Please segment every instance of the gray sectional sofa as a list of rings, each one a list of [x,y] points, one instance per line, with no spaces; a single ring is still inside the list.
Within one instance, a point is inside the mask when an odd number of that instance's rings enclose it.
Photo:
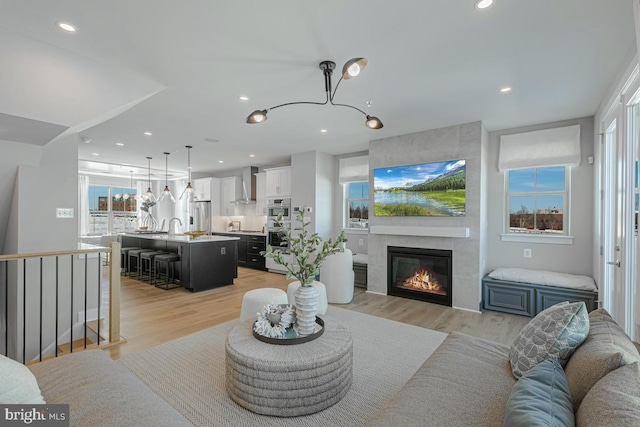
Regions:
[[[373,418],[369,425],[394,427],[407,426],[502,426],[511,392],[517,381],[513,374],[509,359],[509,347],[459,333],[452,333],[424,363],[406,384]],[[44,399],[49,403],[72,403],[72,425],[90,426],[95,425],[175,426],[192,425],[177,410],[159,397],[121,364],[113,361],[103,351],[91,350],[43,362],[30,367],[38,381]],[[575,350],[563,370],[572,395],[576,426],[640,425],[640,355],[636,347],[604,310],[597,310],[589,314],[589,327],[587,339]],[[540,402],[530,402],[532,407],[548,403],[544,397],[539,397]]]
[[[424,363],[407,383],[380,412],[371,426],[390,427],[503,426],[508,399],[516,382],[509,359],[509,347],[496,343],[458,333],[452,333]],[[598,309],[589,314],[589,332],[586,339],[571,356],[564,369],[571,394],[576,426],[640,426],[640,357],[638,345],[631,341],[604,309]],[[538,402],[530,402],[530,407],[545,406],[544,397]],[[551,424],[505,424],[504,425],[565,425],[561,423]]]

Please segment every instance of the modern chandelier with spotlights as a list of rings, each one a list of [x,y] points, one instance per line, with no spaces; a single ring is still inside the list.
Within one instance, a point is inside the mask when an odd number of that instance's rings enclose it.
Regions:
[[[256,110],[247,117],[246,123],[251,124],[257,124],[266,121],[268,111],[285,106],[299,104],[324,105],[328,103],[334,106],[348,107],[358,111],[366,117],[365,124],[369,129],[381,129],[383,126],[382,122],[376,117],[368,115],[360,109],[352,105],[336,103],[333,102],[335,94],[340,83],[343,79],[346,80],[357,76],[364,69],[368,61],[364,58],[353,58],[345,63],[342,69],[342,75],[332,92],[332,82],[331,77],[336,65],[334,61],[320,61],[319,68],[323,71],[325,83],[326,100],[322,102],[301,101],[285,103],[263,110]]]

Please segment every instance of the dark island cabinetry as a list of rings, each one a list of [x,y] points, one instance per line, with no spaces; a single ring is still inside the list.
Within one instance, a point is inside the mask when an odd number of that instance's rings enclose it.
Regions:
[[[265,258],[259,252],[266,250],[266,235],[256,235],[239,232],[240,233],[221,233],[215,232],[213,235],[235,237],[239,237],[238,246],[238,266],[261,270],[266,270]]]
[[[195,239],[182,235],[170,236],[166,235],[120,235],[120,241],[123,247],[137,247],[145,249],[151,249],[180,255],[180,262],[176,265],[175,278],[185,289],[195,292],[233,284],[233,280],[237,277],[237,247],[239,240],[236,236],[205,236]]]

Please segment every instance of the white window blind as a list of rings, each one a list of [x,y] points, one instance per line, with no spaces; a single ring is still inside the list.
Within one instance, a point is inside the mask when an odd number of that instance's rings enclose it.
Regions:
[[[362,181],[369,181],[369,155],[363,156],[344,158],[339,159],[339,182],[342,183]]]
[[[578,166],[581,160],[580,139],[580,125],[574,125],[565,127],[501,136],[500,140],[499,161],[499,171],[550,166]]]

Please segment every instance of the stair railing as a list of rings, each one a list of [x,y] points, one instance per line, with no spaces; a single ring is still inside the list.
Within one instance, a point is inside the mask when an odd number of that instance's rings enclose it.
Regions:
[[[72,353],[74,340],[82,339],[84,349],[88,344],[87,327],[89,310],[97,314],[97,343],[99,348],[101,337],[100,329],[103,291],[107,285],[109,293],[108,318],[109,331],[108,342],[113,343],[120,341],[120,242],[115,242],[109,247],[80,244],[77,250],[58,251],[4,255],[0,255],[0,294],[5,303],[0,308],[0,338],[0,348],[5,356],[26,363],[52,356],[58,357],[60,341],[66,341],[67,333],[69,345]],[[108,266],[108,279],[104,282],[101,262],[103,255],[110,259]],[[77,332],[74,338],[74,328]]]

